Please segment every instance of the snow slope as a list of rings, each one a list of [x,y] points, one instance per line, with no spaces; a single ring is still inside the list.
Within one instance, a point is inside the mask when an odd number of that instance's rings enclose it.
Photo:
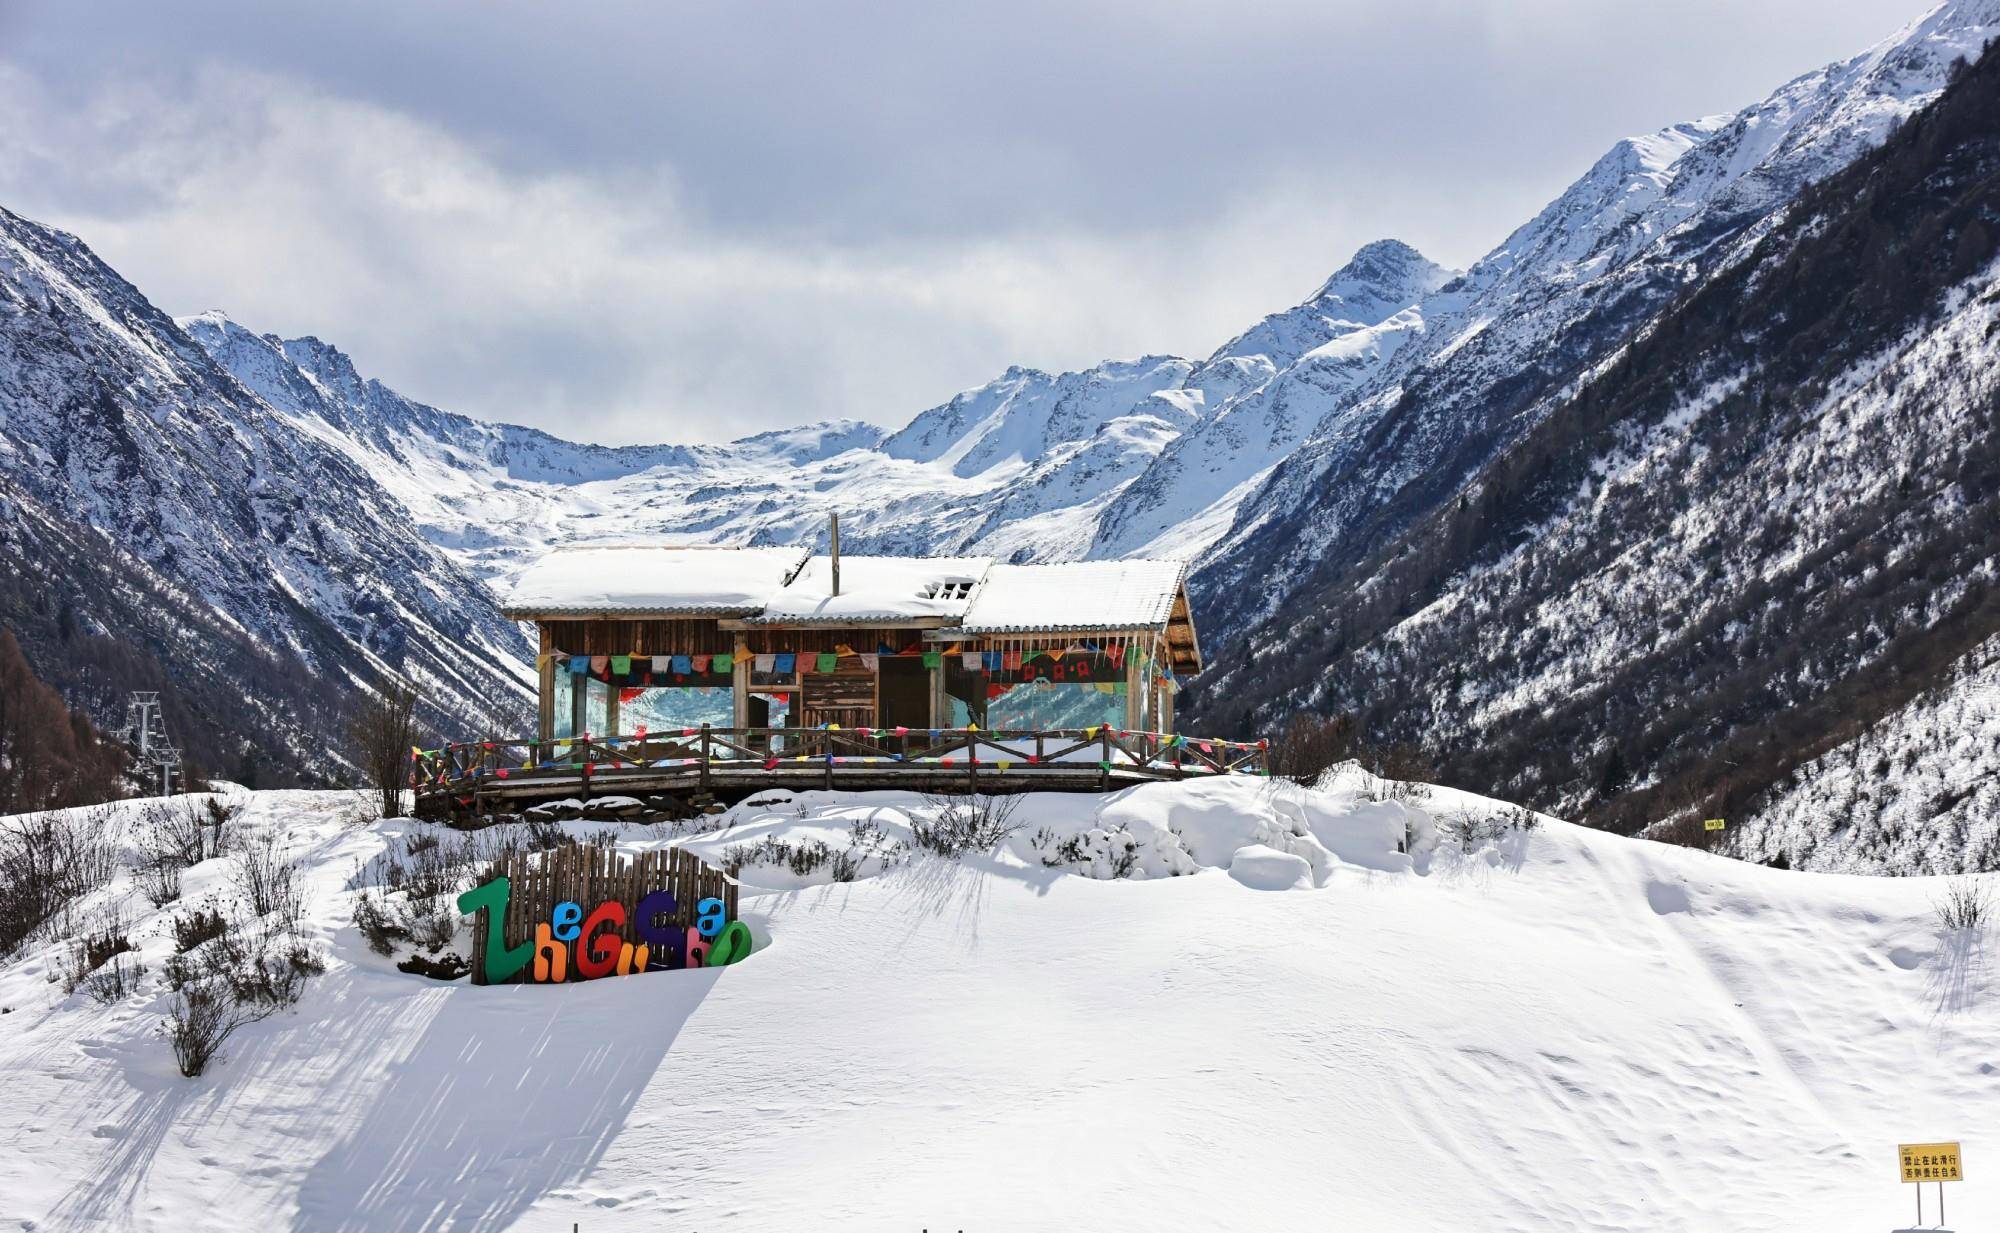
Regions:
[[[2000,639],[1987,641],[1954,666],[1952,677],[1873,729],[1813,760],[1734,834],[1727,851],[1744,858],[1819,870],[1929,874],[2000,868]]]
[[[2000,1007],[1983,938],[1938,935],[1927,902],[1937,883],[1779,871],[1546,822],[1523,833],[1497,805],[1437,789],[1412,804],[1373,801],[1380,785],[1350,777],[1317,794],[1245,780],[1030,799],[999,856],[869,863],[858,882],[756,889],[797,879],[751,864],[743,904],[760,949],[737,967],[552,988],[446,986],[399,974],[364,950],[348,919],[360,863],[429,827],[403,820],[356,826],[341,794],[259,793],[250,821],[282,832],[310,869],[309,917],[331,950],[331,966],[294,1013],[253,1026],[200,1081],[174,1075],[147,994],[107,1010],[46,983],[46,950],[0,968],[0,1137],[0,1217],[23,1228],[234,1230],[972,1228],[1036,1229],[1305,1228],[1652,1230],[1880,1229],[1907,1223],[1910,1193],[1891,1172],[1896,1141],[1961,1137],[1973,1167],[1949,1197],[1958,1229],[2000,1221],[2000,1181],[1977,1165],[2000,1118]],[[695,841],[711,854],[761,838],[847,837],[864,820],[893,842],[924,809],[913,797],[777,795],[726,815],[727,832]],[[1133,844],[1143,878],[1118,881],[1045,866],[1031,854],[1066,836],[1102,854]],[[134,914],[149,959],[162,954],[158,916]],[[1502,831],[1466,851],[1454,834],[1482,820]],[[205,865],[190,872],[190,897],[214,885]],[[627,825],[626,844],[665,841]],[[1407,827],[1416,857],[1393,850]]]

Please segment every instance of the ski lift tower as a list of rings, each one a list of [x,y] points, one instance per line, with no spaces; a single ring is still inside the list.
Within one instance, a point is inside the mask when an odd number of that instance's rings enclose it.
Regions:
[[[134,691],[129,695],[125,726],[117,734],[133,747],[136,761],[141,765],[158,770],[161,796],[171,795],[172,777],[180,765],[180,754],[167,733],[158,691]]]

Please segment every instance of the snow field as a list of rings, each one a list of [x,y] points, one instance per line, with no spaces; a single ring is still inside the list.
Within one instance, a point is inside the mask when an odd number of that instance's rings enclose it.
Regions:
[[[0,969],[0,1138],[0,1221],[26,1228],[275,1230],[956,1228],[1889,1229],[1908,1223],[1911,1197],[1892,1172],[1897,1140],[1962,1138],[1969,1179],[1949,1195],[1956,1228],[1987,1228],[2000,1213],[2000,1183],[1981,1165],[2000,1117],[2000,1016],[1984,938],[1938,935],[1929,904],[1940,882],[1793,873],[1586,831],[1439,788],[1401,803],[1354,775],[1314,792],[1235,779],[1024,799],[996,851],[946,860],[910,845],[932,806],[907,794],[768,794],[723,816],[724,830],[683,840],[644,825],[609,825],[627,846],[684,842],[713,859],[760,841],[874,844],[853,882],[754,860],[740,868],[758,951],[737,966],[552,987],[444,985],[401,974],[365,948],[350,919],[359,868],[428,825],[400,819],[359,825],[345,793],[256,793],[244,826],[282,833],[309,870],[308,917],[330,963],[295,1011],[247,1028],[207,1077],[183,1081],[152,1028],[162,1007],[150,990],[108,1009],[47,982],[55,947],[31,948]],[[121,878],[113,884],[151,967],[170,948],[163,921]],[[186,899],[205,892],[217,871],[195,867]]]

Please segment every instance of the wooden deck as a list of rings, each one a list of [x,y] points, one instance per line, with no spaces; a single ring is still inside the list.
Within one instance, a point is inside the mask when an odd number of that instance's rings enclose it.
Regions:
[[[473,817],[521,810],[551,800],[666,795],[698,808],[772,788],[868,791],[890,789],[938,793],[1012,793],[1026,791],[1100,791],[1145,782],[1267,773],[1266,743],[1097,728],[1045,730],[774,728],[702,728],[604,738],[483,740],[412,752],[410,781],[419,817]]]

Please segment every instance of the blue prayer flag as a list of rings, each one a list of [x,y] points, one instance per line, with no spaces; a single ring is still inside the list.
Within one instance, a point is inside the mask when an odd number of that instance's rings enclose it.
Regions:
[[[795,653],[778,653],[776,657],[774,668],[777,674],[789,674],[795,671],[796,657]]]
[[[685,675],[692,671],[691,657],[687,655],[673,655],[672,660],[672,672]]]

